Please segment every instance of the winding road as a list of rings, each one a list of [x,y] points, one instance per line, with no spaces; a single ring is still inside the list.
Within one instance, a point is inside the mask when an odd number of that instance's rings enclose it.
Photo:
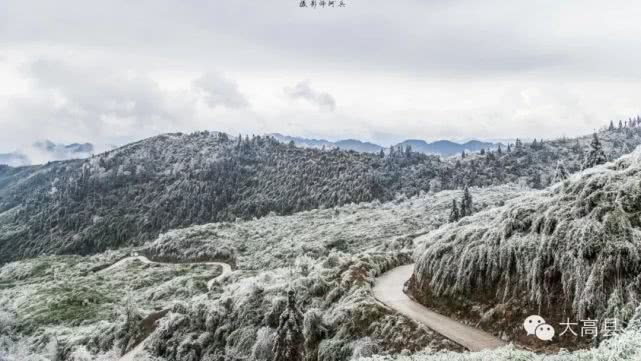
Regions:
[[[434,331],[471,351],[480,351],[486,349],[493,349],[504,346],[505,342],[490,334],[481,330],[461,323],[431,310],[411,299],[403,291],[404,283],[411,277],[414,269],[414,263],[392,269],[376,279],[373,291],[374,297],[383,304],[415,321],[423,324]],[[143,256],[133,256],[121,260],[98,272],[105,273],[136,259],[147,264],[175,265],[175,263],[168,263],[154,262]],[[218,262],[203,262],[191,264],[202,264],[222,267],[222,273],[208,282],[208,290],[220,278],[232,272],[232,268],[229,264]],[[136,356],[144,350],[145,339],[134,348],[121,357],[119,361],[134,361]]]
[[[478,351],[506,346],[505,342],[488,333],[481,330],[461,323],[431,310],[411,299],[403,291],[404,283],[411,277],[414,269],[414,263],[392,269],[377,278],[373,289],[374,297],[390,308],[406,316],[415,321],[423,324],[436,332],[471,351]]]
[[[106,273],[134,260],[138,260],[146,264],[175,265],[180,263],[165,263],[150,261],[146,256],[132,256],[123,259],[98,272],[99,273]],[[195,262],[193,263],[184,263],[186,264],[219,266],[222,267],[222,273],[216,277],[208,281],[207,288],[211,289],[214,282],[232,272],[232,268],[229,264],[220,262]],[[118,361],[134,361],[136,356],[144,350],[144,345],[147,339],[142,341],[134,348],[122,356]]]

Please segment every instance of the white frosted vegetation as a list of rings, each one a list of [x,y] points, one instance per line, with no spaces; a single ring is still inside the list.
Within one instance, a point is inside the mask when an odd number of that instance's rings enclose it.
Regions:
[[[485,361],[489,360],[496,361],[627,361],[635,361],[641,359],[641,325],[636,317],[625,331],[605,341],[596,348],[572,352],[562,351],[552,354],[545,354],[535,353],[516,348],[512,345],[495,350],[472,353],[446,352],[422,352],[405,356],[375,356],[367,358],[359,358],[360,361]]]
[[[498,304],[514,298],[519,299],[525,296],[527,302],[540,308],[561,310],[578,318],[593,317],[603,318],[617,316],[628,320],[639,301],[641,281],[639,274],[641,265],[641,149],[615,162],[587,170],[543,191],[533,192],[507,202],[505,206],[479,213],[443,227],[419,239],[422,244],[416,253],[417,263],[415,272],[419,287],[438,297],[473,297],[479,293],[492,293],[489,303]]]
[[[400,196],[396,201],[384,203],[376,202],[347,205],[331,209],[307,211],[288,216],[269,215],[256,220],[230,223],[222,222],[173,230],[164,234],[146,247],[153,257],[199,259],[232,259],[240,270],[265,270],[289,266],[302,254],[314,259],[327,255],[333,250],[354,254],[360,252],[374,249],[383,250],[403,246],[402,236],[430,231],[447,222],[452,200],[461,198],[461,191],[444,191],[434,194],[424,194],[409,198]],[[521,186],[505,185],[480,189],[474,187],[471,191],[478,209],[501,204],[525,191]]]

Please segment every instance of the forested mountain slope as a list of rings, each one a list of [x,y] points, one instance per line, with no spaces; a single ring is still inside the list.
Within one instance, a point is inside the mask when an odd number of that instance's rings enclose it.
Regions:
[[[429,189],[429,181],[438,169],[439,159],[419,154],[411,154],[381,158],[377,155],[340,151],[325,152],[283,145],[270,138],[232,139],[221,133],[202,132],[189,135],[172,134],[155,137],[88,159],[53,163],[40,167],[14,168],[6,167],[0,168],[0,261],[26,256],[52,252],[88,253],[156,237],[159,232],[188,225],[264,216],[271,212],[282,214],[355,202],[392,199],[396,193],[412,195]]]
[[[573,320],[614,318],[624,321],[629,320],[638,304],[641,292],[641,147],[631,154],[611,163],[586,170],[543,191],[535,191],[507,202],[505,206],[481,212],[446,226],[425,236],[416,254],[417,264],[410,288],[411,294],[421,302],[468,320],[498,333],[503,332],[509,335],[522,335],[520,323],[528,314],[541,314],[547,321],[564,322],[567,316]]]
[[[300,211],[375,200],[389,201],[399,194],[410,196],[426,191],[516,183],[538,188],[552,182],[560,160],[565,160],[569,172],[580,168],[591,137],[514,145],[510,151],[483,152],[476,155],[443,159],[396,148],[386,155],[334,150],[305,149],[279,143],[271,137],[233,138],[221,133],[200,132],[191,134],[167,134],[148,139],[86,159],[55,162],[46,165],[15,168],[0,165],[0,263],[22,257],[50,253],[91,253],[153,239],[161,232],[190,225],[261,217],[270,213],[289,214]],[[606,154],[611,157],[618,156],[641,142],[641,128],[632,126],[599,134]]]

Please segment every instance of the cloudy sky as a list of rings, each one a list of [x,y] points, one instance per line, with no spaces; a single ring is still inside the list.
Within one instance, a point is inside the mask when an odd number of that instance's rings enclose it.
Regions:
[[[588,133],[611,119],[625,118],[641,112],[641,4],[637,1],[562,1],[346,0],[346,8],[299,8],[299,0],[162,0],[58,1],[1,0],[0,9],[0,152],[10,151],[44,138],[59,142],[92,142],[100,145],[117,144],[169,131],[217,130],[246,134],[279,133],[333,139],[352,137],[387,144],[407,138],[440,139],[539,137],[547,138]]]

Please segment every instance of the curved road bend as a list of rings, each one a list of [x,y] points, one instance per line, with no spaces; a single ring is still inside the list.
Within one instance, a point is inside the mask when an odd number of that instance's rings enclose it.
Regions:
[[[507,345],[504,341],[484,331],[464,324],[430,310],[407,296],[403,291],[404,284],[412,275],[414,268],[414,263],[392,269],[376,279],[373,291],[374,297],[387,306],[417,322],[422,323],[434,331],[471,351],[477,351],[496,348]]]

